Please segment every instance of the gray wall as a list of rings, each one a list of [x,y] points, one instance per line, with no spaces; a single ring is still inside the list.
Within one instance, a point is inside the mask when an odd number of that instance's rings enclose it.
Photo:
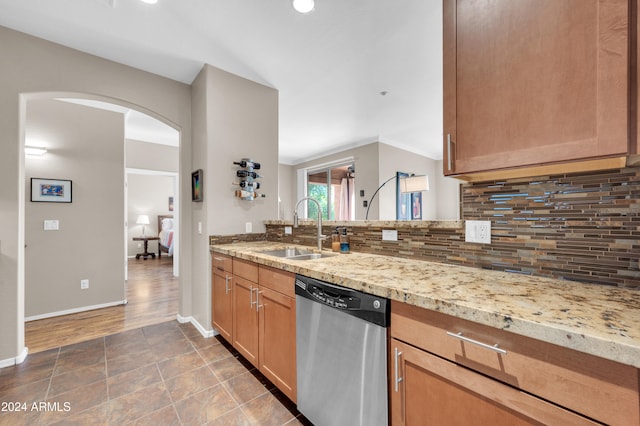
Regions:
[[[278,211],[278,220],[293,220],[293,211],[296,201],[297,203],[295,186],[296,178],[296,170],[294,166],[282,164],[279,164],[278,185],[279,206]]]
[[[160,119],[178,129],[181,134],[180,161],[182,173],[187,173],[191,166],[191,118],[190,86],[55,44],[5,28],[0,26],[0,54],[2,58],[2,77],[0,81],[0,174],[4,185],[0,186],[0,298],[0,364],[24,355],[25,229],[25,184],[23,147],[26,100],[41,97],[67,96],[86,97],[116,103],[139,110]],[[181,253],[181,285],[180,314],[188,317],[191,312],[191,299],[184,296],[190,294],[192,262],[190,250],[191,214],[181,214],[181,225],[183,242]],[[181,179],[182,193],[189,193],[189,179]]]
[[[178,172],[179,170],[179,149],[176,147],[141,141],[129,139],[125,139],[125,144],[126,168],[132,168]]]
[[[25,317],[41,316],[89,306],[118,303],[124,300],[124,278],[122,234],[124,203],[123,191],[124,147],[124,118],[122,114],[95,109],[53,100],[31,100],[27,105],[26,138],[46,141],[48,153],[41,157],[27,156],[25,160],[26,200],[30,200],[30,177],[72,180],[72,203],[27,202],[25,209]],[[44,231],[43,222],[48,219],[59,220],[59,231]],[[89,279],[89,289],[80,290],[80,279]]]
[[[207,65],[202,70],[192,85],[193,135],[193,169],[202,169],[204,176],[204,201],[195,203],[184,201],[192,204],[192,219],[195,229],[201,222],[203,232],[194,236],[192,249],[194,265],[193,278],[195,284],[192,289],[193,316],[202,326],[211,327],[211,311],[209,235],[225,235],[245,233],[245,223],[250,222],[255,233],[265,233],[264,220],[276,218],[278,211],[278,91]],[[235,173],[238,168],[232,163],[243,158],[251,158],[261,163],[261,191],[268,197],[254,201],[244,201],[235,197],[234,192],[238,187],[231,183],[237,180]]]

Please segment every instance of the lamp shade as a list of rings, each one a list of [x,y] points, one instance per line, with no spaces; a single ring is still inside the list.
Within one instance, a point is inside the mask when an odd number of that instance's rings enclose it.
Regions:
[[[409,193],[420,192],[429,190],[429,185],[428,176],[424,175],[414,175],[412,176],[408,176],[400,179],[400,189],[402,193]]]
[[[136,224],[142,225],[145,225],[150,224],[149,216],[147,215],[140,215],[137,217]]]

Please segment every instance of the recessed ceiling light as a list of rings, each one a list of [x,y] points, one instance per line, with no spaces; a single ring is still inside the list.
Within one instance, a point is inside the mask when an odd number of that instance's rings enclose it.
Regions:
[[[157,0],[140,0],[143,2],[149,4],[155,4],[159,1]]]
[[[314,10],[314,0],[292,0],[292,4],[295,10],[300,13],[305,14],[310,12]]]

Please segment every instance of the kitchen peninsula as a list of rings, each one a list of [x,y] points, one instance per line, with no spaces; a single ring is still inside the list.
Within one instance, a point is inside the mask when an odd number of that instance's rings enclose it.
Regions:
[[[506,335],[524,336],[545,345],[541,358],[547,358],[547,349],[558,347],[570,354],[582,368],[595,360],[603,362],[607,370],[621,368],[624,383],[615,385],[625,400],[612,409],[631,419],[638,419],[638,369],[640,365],[640,295],[637,290],[575,282],[417,260],[364,253],[338,254],[320,259],[306,260],[293,260],[266,255],[261,252],[291,246],[281,242],[257,241],[211,245],[212,254],[219,253],[292,273],[304,275],[375,295],[389,298],[392,302],[392,338],[394,324],[404,320],[394,317],[394,307],[404,307],[466,321],[471,325],[483,325]],[[585,402],[577,401],[578,407],[569,406],[574,402],[570,401],[561,405],[582,413],[581,409]],[[610,417],[597,418],[598,413],[588,413],[589,417],[606,422]],[[510,353],[503,358],[509,362],[520,355]],[[555,401],[554,397],[541,392],[542,397]],[[586,364],[581,360],[584,355],[589,359]],[[597,379],[608,382],[608,377],[604,376]],[[558,377],[563,378],[564,370]]]

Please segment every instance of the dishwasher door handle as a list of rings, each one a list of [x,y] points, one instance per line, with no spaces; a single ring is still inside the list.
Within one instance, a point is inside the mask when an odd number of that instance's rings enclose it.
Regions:
[[[397,393],[399,390],[399,383],[404,380],[403,379],[402,377],[399,377],[399,359],[402,354],[402,352],[398,350],[397,346],[395,349],[394,347],[395,371],[395,392]]]

